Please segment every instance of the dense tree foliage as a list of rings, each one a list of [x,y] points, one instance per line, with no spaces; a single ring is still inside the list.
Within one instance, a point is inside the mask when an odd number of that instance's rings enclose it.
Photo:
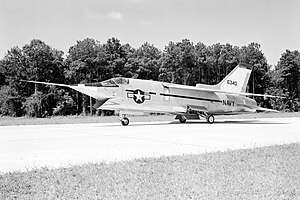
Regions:
[[[299,96],[300,98],[300,54],[298,51],[294,51],[286,50],[281,56],[277,66],[275,66],[275,70],[271,72],[270,78],[271,76],[270,87],[267,89],[271,92],[282,96],[286,96],[286,99],[278,99],[272,100],[273,104],[276,108],[281,109],[292,111],[299,111],[300,107]]]
[[[216,84],[220,81],[239,63],[245,63],[254,67],[248,86],[248,91],[255,93],[267,93],[277,95],[286,96],[286,99],[270,99],[271,106],[277,109],[293,111],[298,111],[300,105],[299,101],[300,93],[300,52],[287,50],[282,55],[277,65],[272,68],[267,62],[259,44],[255,43],[240,47],[219,43],[208,46],[200,42],[194,45],[190,40],[184,39],[179,42],[170,42],[162,51],[147,42],[136,49],[127,44],[123,44],[116,38],[109,39],[103,44],[93,38],[86,38],[70,47],[64,59],[63,52],[55,49],[40,40],[35,39],[21,48],[13,46],[0,61],[0,115],[20,116],[25,115],[36,117],[52,116],[56,114],[61,115],[88,113],[96,113],[92,106],[95,100],[72,90],[64,88],[51,87],[23,82],[21,80],[30,80],[69,84],[76,83],[99,82],[114,77],[122,76],[143,79],[148,79],[190,85],[198,83],[209,84]],[[257,101],[263,105],[267,101],[258,97]]]
[[[21,49],[17,47],[12,47],[1,61],[0,70],[6,77],[2,83],[4,85],[9,85],[9,93],[12,94],[8,100],[12,108],[15,108],[10,113],[10,115],[21,115],[24,113],[30,116],[42,116],[48,112],[51,114],[53,109],[52,106],[48,106],[48,110],[40,111],[42,101],[37,100],[40,98],[47,102],[47,104],[51,104],[47,98],[48,97],[49,87],[35,85],[22,82],[22,80],[31,80],[51,82],[65,82],[63,59],[63,52],[52,48],[40,40],[33,40]],[[34,107],[26,104],[30,103],[34,101],[38,105]],[[37,90],[41,90],[41,97],[35,94]],[[30,108],[34,109],[29,111]]]
[[[125,67],[127,71],[126,72],[125,76],[130,77],[136,77],[140,79],[145,79],[156,80],[158,79],[160,64],[161,52],[157,48],[152,45],[148,43],[144,43],[141,47],[136,50],[132,49],[128,44],[128,47],[130,47],[130,52],[131,53],[127,54],[128,60]]]
[[[192,73],[193,69],[195,69],[196,65],[195,56],[195,48],[193,44],[188,40],[186,39],[181,42],[176,43],[170,42],[168,46],[166,47],[162,56],[160,75],[160,80],[168,82],[183,84],[188,85],[192,85],[196,84],[195,79],[196,74]]]

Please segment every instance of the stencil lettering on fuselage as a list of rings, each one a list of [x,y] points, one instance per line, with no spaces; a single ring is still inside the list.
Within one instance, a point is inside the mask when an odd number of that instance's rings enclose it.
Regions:
[[[228,106],[235,106],[235,102],[233,101],[227,100],[223,100],[222,99],[223,105]]]
[[[137,104],[141,104],[145,102],[145,100],[151,100],[151,96],[145,92],[139,89],[135,89],[137,90],[126,90],[127,92],[127,96],[128,98],[132,98]]]

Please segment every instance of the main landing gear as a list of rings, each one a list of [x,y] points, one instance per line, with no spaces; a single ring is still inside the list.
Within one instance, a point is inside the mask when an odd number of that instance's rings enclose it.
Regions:
[[[121,122],[123,126],[127,126],[129,124],[129,120],[125,115],[121,115],[119,118],[119,119]]]
[[[203,113],[199,113],[199,117],[207,118],[206,119],[206,121],[210,124],[214,123],[215,119],[213,115],[208,113],[202,112]]]
[[[185,123],[187,119],[201,119],[201,117],[206,119],[207,123],[211,124],[214,123],[215,119],[213,115],[211,114],[206,113],[202,112],[200,113],[199,111],[199,113],[192,115],[177,115],[175,119],[178,119],[180,123]]]
[[[206,118],[207,122],[211,124],[214,123],[215,118],[214,117],[213,115],[208,115]]]
[[[181,116],[178,118],[180,123],[185,123],[187,119],[183,114],[182,116]]]

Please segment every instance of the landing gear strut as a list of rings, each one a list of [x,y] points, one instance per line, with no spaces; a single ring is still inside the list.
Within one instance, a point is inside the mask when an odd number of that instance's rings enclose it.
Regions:
[[[119,119],[121,122],[123,126],[127,126],[129,123],[129,119],[124,115],[123,115],[119,117]]]
[[[214,123],[215,119],[213,115],[203,112],[197,114],[199,114],[199,118],[200,117],[206,118],[207,122],[210,124]]]

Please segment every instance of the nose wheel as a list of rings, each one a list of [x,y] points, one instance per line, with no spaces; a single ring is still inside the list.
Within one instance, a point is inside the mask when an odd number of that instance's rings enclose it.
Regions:
[[[123,126],[127,126],[129,123],[129,119],[127,117],[123,116],[119,118],[121,122],[121,123]]]

